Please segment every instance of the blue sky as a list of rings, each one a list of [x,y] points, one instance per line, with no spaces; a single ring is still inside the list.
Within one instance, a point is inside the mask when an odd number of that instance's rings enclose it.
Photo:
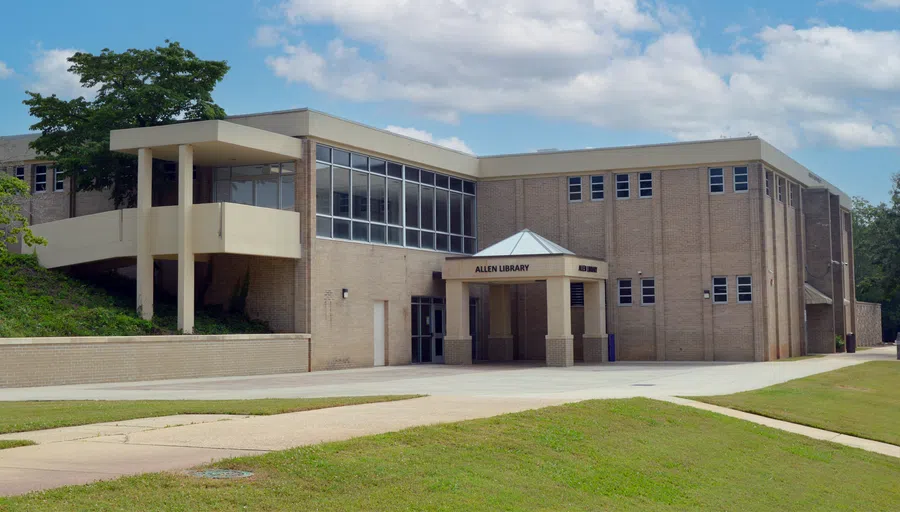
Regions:
[[[814,0],[727,2],[708,0],[442,0],[415,2],[400,0],[247,0],[126,2],[103,0],[80,2],[45,0],[39,7],[15,1],[1,8],[5,28],[0,33],[0,134],[24,133],[32,122],[21,102],[27,89],[69,97],[85,93],[65,70],[65,58],[74,50],[148,48],[173,38],[203,58],[228,60],[233,69],[215,92],[215,99],[231,114],[309,107],[481,155],[554,148],[568,149],[753,135],[762,136],[850,194],[876,201],[888,199],[889,176],[900,169],[900,0]]]

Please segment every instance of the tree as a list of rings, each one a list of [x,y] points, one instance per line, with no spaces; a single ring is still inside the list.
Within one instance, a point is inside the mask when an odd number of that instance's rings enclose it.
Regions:
[[[892,191],[890,204],[884,203],[874,205],[859,197],[854,198],[853,226],[856,290],[858,300],[882,303],[883,332],[886,339],[894,339],[900,327],[900,191],[900,172],[892,177]]]
[[[167,45],[146,50],[130,49],[120,53],[105,48],[98,55],[78,52],[71,57],[69,72],[79,76],[83,87],[98,89],[95,98],[91,100],[81,97],[66,101],[54,95],[48,97],[28,91],[29,98],[22,102],[29,107],[30,114],[39,120],[30,129],[41,131],[41,136],[30,145],[43,157],[55,160],[57,167],[76,177],[76,185],[79,190],[109,190],[116,206],[135,206],[137,163],[134,156],[109,151],[109,134],[111,130],[162,125],[184,120],[220,119],[225,117],[225,111],[212,100],[212,91],[230,69],[226,62],[202,60],[178,43],[166,40]]]
[[[4,243],[0,243],[0,255],[7,253],[8,249],[7,245],[17,243],[20,236],[24,244],[30,247],[37,245],[46,245],[46,240],[33,234],[29,227],[28,220],[22,212],[22,201],[28,197],[28,187],[26,182],[5,174],[0,174],[0,237]]]

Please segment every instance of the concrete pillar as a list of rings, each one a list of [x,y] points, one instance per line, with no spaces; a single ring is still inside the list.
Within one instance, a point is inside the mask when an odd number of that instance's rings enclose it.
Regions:
[[[141,317],[147,320],[152,319],[154,312],[153,258],[150,248],[150,214],[152,206],[152,148],[141,148],[138,153],[137,192],[137,232],[136,295],[136,308]]]
[[[450,280],[446,282],[446,314],[447,330],[445,338],[444,357],[445,364],[452,365],[472,365],[472,342],[469,329],[469,284],[461,281]]]
[[[193,173],[193,148],[189,145],[179,145],[178,174],[178,299],[177,326],[179,330],[185,333],[192,333],[194,325],[194,256],[192,242]]]
[[[570,279],[567,277],[549,278],[546,283],[547,297],[548,332],[545,339],[546,347],[546,362],[548,366],[561,367],[573,366],[574,359],[573,337],[571,331],[571,314]]]
[[[605,281],[584,282],[584,312],[585,332],[583,336],[584,358],[585,363],[600,363],[609,361],[608,346],[608,337],[606,325]]]
[[[493,361],[512,361],[514,356],[514,347],[512,331],[510,296],[510,285],[490,285],[489,290],[489,303],[490,331],[488,339],[488,360]]]

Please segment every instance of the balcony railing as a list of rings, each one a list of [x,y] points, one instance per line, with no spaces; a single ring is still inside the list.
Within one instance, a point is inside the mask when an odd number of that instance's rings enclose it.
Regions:
[[[192,213],[192,247],[195,254],[227,253],[300,259],[300,215],[296,212],[228,203],[193,204]],[[119,258],[135,257],[137,245],[137,210],[132,208],[61,220],[33,226],[34,233],[47,239],[48,245],[35,248],[39,259],[44,266],[51,268]],[[149,233],[151,253],[159,257],[174,257],[177,253],[177,206],[153,207],[150,212]]]

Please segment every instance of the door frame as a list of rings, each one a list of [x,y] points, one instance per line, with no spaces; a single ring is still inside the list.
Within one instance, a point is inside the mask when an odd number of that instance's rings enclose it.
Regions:
[[[431,309],[431,327],[432,335],[431,337],[432,363],[439,364],[444,364],[446,325],[446,305],[442,303],[440,304],[432,304]],[[437,321],[438,311],[440,311],[440,326]]]

